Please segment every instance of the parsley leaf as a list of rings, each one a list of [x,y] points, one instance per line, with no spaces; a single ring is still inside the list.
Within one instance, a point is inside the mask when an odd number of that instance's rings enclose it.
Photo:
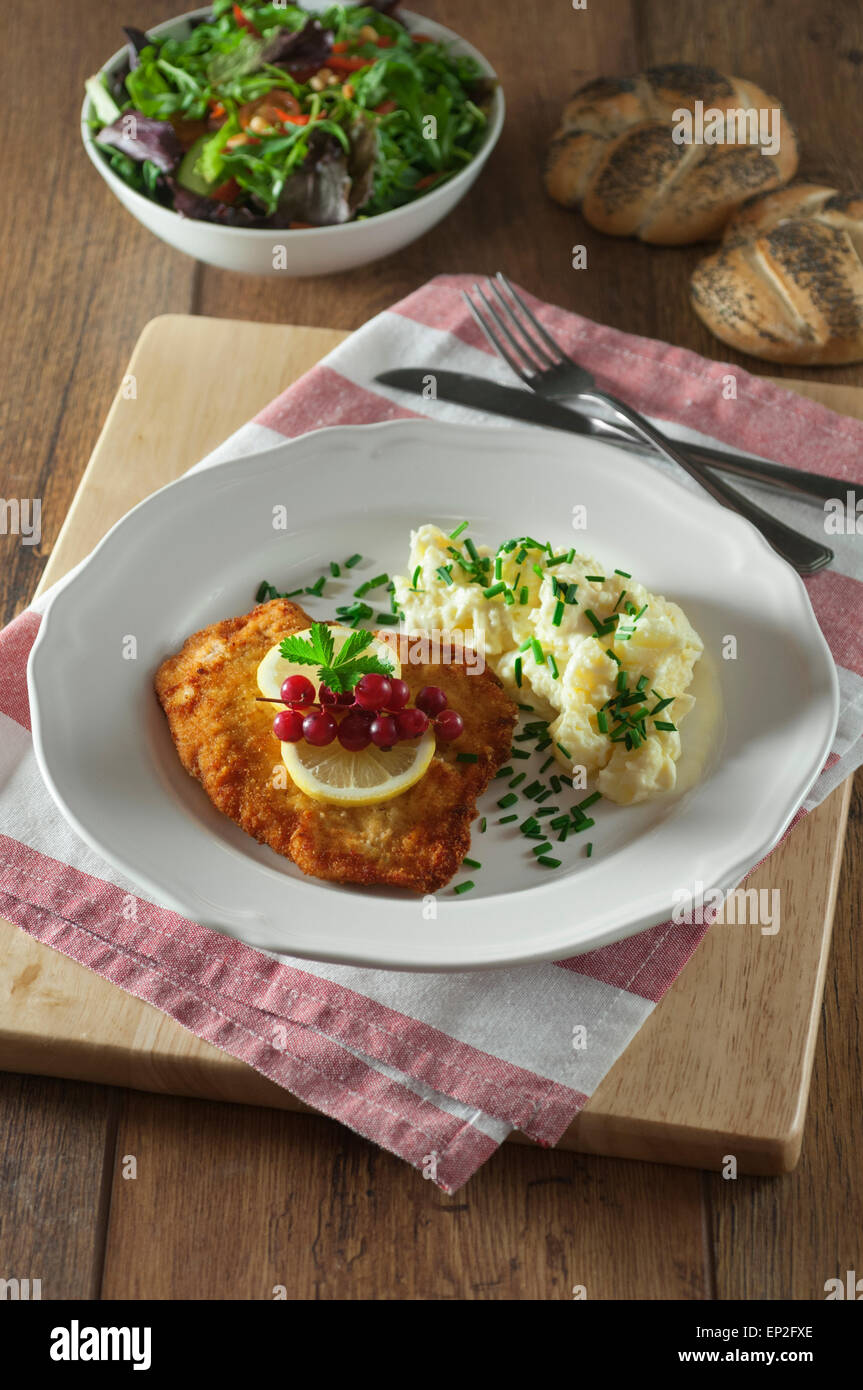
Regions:
[[[351,691],[364,674],[391,675],[392,665],[373,655],[360,655],[375,639],[370,631],[362,629],[353,630],[336,654],[332,632],[325,623],[313,623],[308,639],[297,635],[288,636],[280,643],[280,655],[296,664],[318,666],[318,679],[336,693]]]

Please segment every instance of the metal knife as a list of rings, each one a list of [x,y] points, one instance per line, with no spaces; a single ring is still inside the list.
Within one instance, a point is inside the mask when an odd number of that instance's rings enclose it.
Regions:
[[[405,367],[382,372],[375,379],[382,384],[401,389],[429,400],[440,399],[479,411],[592,437],[646,456],[653,456],[653,450],[626,427],[583,414],[573,408],[543,398],[528,390],[503,385],[475,375],[432,367]],[[858,496],[863,498],[863,490],[856,491],[846,480],[819,474],[687,442],[679,446],[696,462],[806,497],[822,500],[837,499],[854,511]]]

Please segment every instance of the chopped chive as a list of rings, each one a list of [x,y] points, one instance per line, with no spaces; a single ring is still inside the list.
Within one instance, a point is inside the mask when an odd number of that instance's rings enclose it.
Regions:
[[[457,527],[449,533],[449,538],[454,540],[468,527],[469,523],[468,521],[464,521]]]
[[[503,592],[507,587],[504,581],[500,581],[483,590],[484,597],[490,599]]]
[[[268,581],[262,581],[256,593],[256,602],[259,603],[263,602],[265,598],[267,598],[271,586]]]
[[[627,676],[625,670],[620,670],[617,676],[616,682],[617,690],[622,692],[627,689]]]
[[[528,552],[523,546],[519,551],[515,558],[516,563],[520,564],[524,561],[527,556]]]
[[[538,856],[546,853],[547,850],[552,850],[552,843],[546,840],[532,847],[532,853]]]
[[[352,568],[362,560],[362,555],[358,553],[355,553],[346,560],[345,563],[346,568]]]
[[[502,578],[502,558],[499,556],[494,559],[494,577],[496,581]]]
[[[555,658],[552,653],[548,653],[547,658],[549,666],[551,670],[553,679],[555,680],[559,679],[559,672]]]
[[[592,856],[593,844],[592,842],[587,842],[585,849],[585,857],[589,858]]]
[[[615,569],[614,573],[623,577],[630,578],[631,574],[620,569]]]
[[[540,753],[550,746],[552,741],[551,738],[547,737],[536,743],[535,752]]]
[[[481,868],[482,866],[481,862],[465,857],[462,862],[463,866],[476,870]]]
[[[564,843],[570,832],[570,827],[568,821],[561,829],[557,837],[557,843]]]
[[[645,688],[649,679],[646,675],[642,675],[638,680],[635,687],[636,692],[641,693]]]
[[[412,578],[411,587],[416,589],[417,583],[418,578],[421,573],[422,568],[421,563],[415,567]]]
[[[305,590],[306,593],[314,596],[322,596],[326,576],[322,576],[313,584],[315,585],[307,586]]]
[[[455,894],[461,894],[472,890],[475,886],[474,881],[468,880],[456,885],[455,885],[453,890]]]
[[[499,819],[497,823],[501,825],[507,824],[517,820],[518,816],[516,814],[512,814],[503,817]]]
[[[621,665],[620,660],[612,649],[609,648],[605,650],[605,654],[611,658],[619,667]]]
[[[514,772],[511,766],[507,765],[498,770],[495,774],[495,778],[502,778],[510,775]]]
[[[515,602],[515,596],[511,590],[507,589],[504,593],[504,601],[507,606],[513,606]]]
[[[674,697],[661,698],[655,707],[649,712],[652,717],[672,703]],[[652,690],[653,695],[657,693]]]
[[[523,653],[530,649],[532,640],[534,640],[530,638],[528,638],[520,645],[519,649],[519,653]]]
[[[526,777],[526,773],[523,772],[516,775],[508,784],[511,789],[514,789],[524,781]]]
[[[436,572],[441,581],[448,585],[452,585],[454,583],[451,572],[451,566],[438,566]]]
[[[534,780],[529,786],[524,789],[524,794],[528,797],[534,797],[536,793],[542,790],[542,784],[538,781]]]
[[[519,605],[525,605],[528,603],[529,593],[528,586],[524,585],[520,587],[519,596]]]
[[[552,619],[552,623],[554,626],[559,627],[564,613],[565,603],[561,600],[557,601]]]
[[[531,756],[527,751],[518,749],[511,749],[510,756],[515,759],[527,759]]]
[[[594,627],[597,633],[602,633],[604,629],[604,626],[598,618],[592,609],[584,609],[585,615]]]
[[[586,575],[585,578],[588,582],[593,582],[603,584],[607,581],[605,576],[591,575]]]
[[[530,645],[535,662],[540,665],[545,665],[545,655],[539,640],[535,637],[530,638]]]
[[[538,808],[535,813],[537,817],[557,814],[560,808],[556,806],[543,806]]]
[[[498,800],[497,805],[502,809],[506,809],[517,802],[518,798],[517,794],[513,792],[508,792],[505,796]]]
[[[614,606],[612,612],[615,613],[618,607],[623,600],[626,594],[627,590],[622,590],[617,599]]]
[[[376,621],[384,626],[390,626],[397,625],[400,620],[400,615],[391,613],[379,612],[376,615]]]
[[[554,761],[553,756],[549,756],[544,762],[540,769],[540,775],[544,774],[548,767],[552,765]]]
[[[608,721],[606,711],[599,711],[597,714],[597,726],[599,731],[604,734],[608,733]]]
[[[553,775],[550,779],[552,790],[555,794],[558,794],[560,790],[560,779],[557,775]]]
[[[479,833],[485,833],[487,826],[487,820],[485,816],[480,819],[479,826]]]
[[[476,565],[480,560],[480,556],[475,544],[471,538],[466,538],[464,544],[466,550]]]
[[[552,868],[556,868],[561,866],[562,861],[547,855],[542,855],[538,857],[537,862],[545,867]]]
[[[534,712],[534,707],[531,705],[522,703],[518,703],[517,707],[524,711],[530,712]]]
[[[654,720],[654,727],[659,730],[668,731],[676,731],[676,726],[672,723],[664,721],[658,721]]]
[[[596,820],[586,817],[574,824],[574,833],[579,833],[594,826]]]
[[[523,834],[528,834],[528,835],[540,829],[538,820],[536,819],[534,815],[530,815],[519,827]]]
[[[514,667],[514,674],[516,686],[520,688],[522,684],[522,659],[520,656],[515,658]]]
[[[577,804],[577,809],[583,811],[594,804],[601,799],[601,792],[595,791],[589,795]]]
[[[546,788],[534,796],[534,799],[538,804],[544,801],[553,794],[550,788]]]
[[[570,752],[563,744],[558,741],[556,744],[557,748],[569,759],[572,760],[572,756]]]
[[[464,752],[457,753],[457,761],[468,763],[476,763],[478,760],[478,756],[476,753]]]

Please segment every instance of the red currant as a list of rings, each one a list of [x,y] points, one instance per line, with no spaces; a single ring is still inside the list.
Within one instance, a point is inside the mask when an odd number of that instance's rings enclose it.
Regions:
[[[390,678],[391,693],[390,698],[386,703],[385,708],[390,712],[397,712],[407,705],[410,695],[410,689],[406,682],[398,678]]]
[[[366,748],[371,740],[370,727],[371,722],[362,711],[351,711],[342,719],[338,729],[338,740],[347,751],[357,752]]]
[[[284,742],[298,742],[303,736],[303,715],[293,710],[283,710],[276,717],[273,724],[273,732],[278,740]]]
[[[338,700],[338,695],[323,683],[319,686],[318,695],[318,699],[322,707],[327,707],[336,704]]]
[[[310,705],[315,698],[315,688],[309,679],[301,675],[294,675],[287,678],[282,684],[280,694],[282,700],[285,704],[301,707]]]
[[[361,677],[354,690],[355,700],[362,708],[378,710],[387,706],[392,694],[392,687],[390,681],[380,674],[369,673]]]
[[[337,732],[337,723],[332,714],[325,710],[307,715],[303,721],[302,732],[306,741],[314,746],[324,746],[332,742]]]
[[[412,739],[418,737],[425,732],[429,724],[428,716],[422,711],[414,707],[409,707],[398,712],[395,719],[399,735],[403,739]]]
[[[391,748],[398,740],[398,727],[395,719],[387,715],[381,715],[374,719],[369,727],[370,738],[375,745],[384,749]]]
[[[448,700],[444,691],[438,687],[432,686],[425,686],[420,690],[415,702],[417,707],[430,717],[436,716],[447,707]]]
[[[464,721],[461,715],[454,710],[448,709],[441,712],[434,721],[436,733],[439,738],[446,742],[454,740],[460,737],[464,729]]]

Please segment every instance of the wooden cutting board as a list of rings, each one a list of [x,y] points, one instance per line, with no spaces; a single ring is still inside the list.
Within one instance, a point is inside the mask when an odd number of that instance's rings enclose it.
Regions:
[[[749,925],[715,927],[561,1141],[562,1148],[717,1169],[727,1154],[735,1154],[740,1172],[773,1174],[791,1169],[799,1157],[850,790],[848,781],[798,827],[746,886],[781,889],[782,929],[772,937]],[[152,491],[179,476],[344,338],[339,331],[170,315],[154,319],[143,332],[39,586],[48,587],[87,554],[115,520]],[[0,921],[0,1068],[299,1111],[307,1108],[255,1071],[195,1037],[166,1016],[31,938],[8,922]],[[785,381],[781,384],[863,419],[863,388]]]

